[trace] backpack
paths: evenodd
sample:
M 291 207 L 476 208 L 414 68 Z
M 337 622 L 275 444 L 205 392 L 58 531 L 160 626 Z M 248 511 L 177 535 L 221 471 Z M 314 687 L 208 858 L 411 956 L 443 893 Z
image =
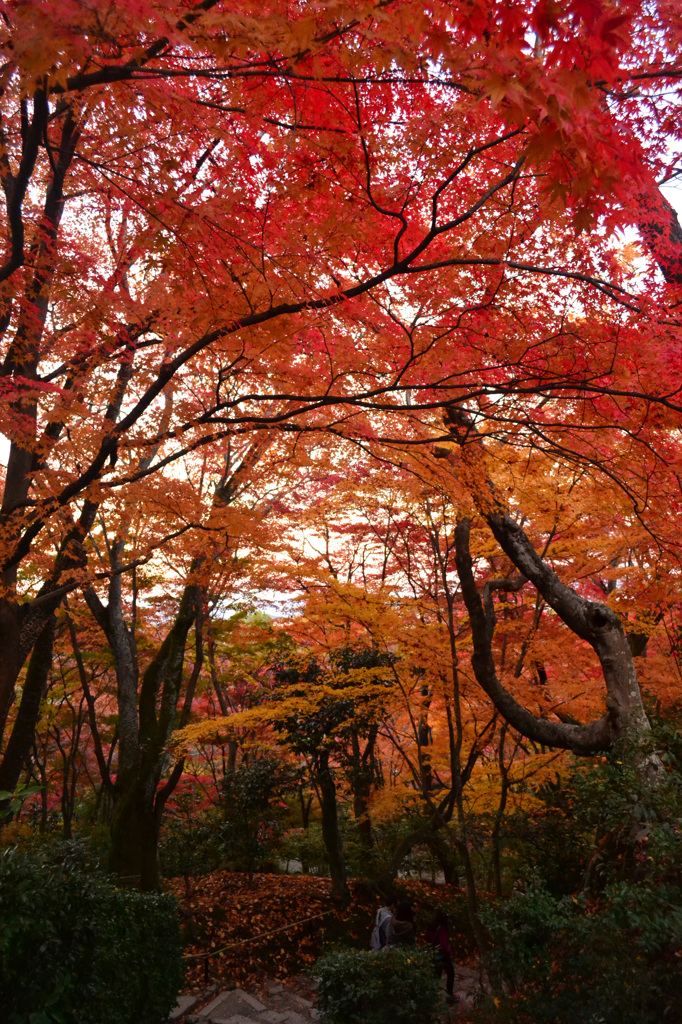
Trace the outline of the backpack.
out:
M 372 933 L 371 940 L 371 949 L 377 951 L 387 946 L 388 930 L 389 924 L 392 917 L 391 911 L 386 907 L 381 907 L 377 912 L 375 923 Z

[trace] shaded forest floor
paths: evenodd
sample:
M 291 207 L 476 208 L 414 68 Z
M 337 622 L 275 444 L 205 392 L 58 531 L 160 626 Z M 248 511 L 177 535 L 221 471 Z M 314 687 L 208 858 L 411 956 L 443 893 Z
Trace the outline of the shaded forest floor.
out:
M 351 898 L 345 905 L 332 897 L 330 879 L 301 875 L 255 874 L 251 882 L 246 874 L 219 871 L 187 881 L 181 878 L 169 880 L 167 886 L 183 908 L 187 963 L 186 990 L 197 991 L 215 983 L 222 989 L 237 987 L 256 992 L 270 978 L 276 978 L 305 993 L 306 977 L 315 961 L 329 948 L 340 943 L 368 950 L 379 898 L 362 883 L 350 882 Z M 418 932 L 422 934 L 435 910 L 446 907 L 453 917 L 453 948 L 465 974 L 473 975 L 471 945 L 463 928 L 463 897 L 431 883 L 403 880 L 400 884 L 400 895 L 411 899 L 416 913 Z M 467 999 L 453 1011 L 453 1019 L 467 1020 Z M 210 952 L 208 973 L 205 960 Z

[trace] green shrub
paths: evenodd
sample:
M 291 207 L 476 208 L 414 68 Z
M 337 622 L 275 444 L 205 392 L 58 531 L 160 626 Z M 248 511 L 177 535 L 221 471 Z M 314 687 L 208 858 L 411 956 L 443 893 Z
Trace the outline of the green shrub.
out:
M 610 753 L 591 759 L 564 756 L 559 774 L 537 786 L 521 783 L 513 785 L 515 794 L 529 793 L 534 798 L 529 805 L 523 801 L 502 821 L 501 834 L 503 889 L 508 890 L 517 882 L 528 884 L 539 879 L 547 890 L 558 897 L 588 888 L 593 892 L 618 882 L 660 881 L 682 883 L 682 837 L 679 830 L 679 809 L 682 804 L 682 711 L 672 708 L 664 716 L 651 712 L 652 732 L 634 742 L 624 738 Z M 665 770 L 655 783 L 642 766 L 647 750 L 657 752 Z M 470 823 L 470 836 L 475 837 L 479 829 L 490 835 L 493 817 L 483 814 Z M 484 849 L 484 863 L 490 859 Z
M 169 818 L 162 827 L 159 845 L 159 858 L 163 876 L 193 878 L 213 872 L 223 866 L 224 854 L 221 832 L 222 823 L 216 814 L 210 815 L 204 813 L 193 818 Z
M 507 903 L 489 908 L 484 913 L 491 941 L 488 967 L 507 992 L 494 1020 L 524 1024 L 655 1024 L 682 1020 L 682 987 L 680 983 L 680 964 L 682 960 L 682 894 L 678 887 L 620 883 L 606 889 L 597 899 L 585 895 L 557 898 L 538 887 L 512 897 Z
M 300 828 L 288 830 L 281 839 L 278 851 L 279 857 L 283 860 L 288 861 L 297 860 L 301 862 L 303 873 L 309 874 L 322 875 L 328 874 L 325 848 L 320 824 L 311 823 L 307 829 Z
M 440 1001 L 440 984 L 435 972 L 432 951 L 410 947 L 393 947 L 377 953 L 357 950 L 346 950 L 329 954 L 317 962 L 314 973 L 318 983 L 319 1004 L 326 1024 L 429 1024 L 436 1019 Z
M 292 774 L 290 768 L 278 758 L 265 752 L 242 763 L 233 771 L 226 774 L 222 783 L 222 804 L 224 823 L 221 833 L 224 854 L 229 868 L 252 873 L 270 867 L 277 858 L 276 850 L 283 826 L 283 820 L 290 814 L 282 796 L 291 786 Z
M 119 889 L 100 876 L 88 873 L 70 859 L 57 861 L 8 849 L 0 858 L 0 1004 L 3 1008 L 3 1024 L 163 1024 L 174 1004 L 182 978 L 182 950 L 175 902 L 169 896 Z
M 608 755 L 566 766 L 563 776 L 535 791 L 544 806 L 528 813 L 524 840 L 516 848 L 515 872 L 528 884 L 528 890 L 483 911 L 490 938 L 488 969 L 497 983 L 499 1005 L 490 1017 L 498 1024 L 655 1024 L 682 1021 L 682 830 L 679 814 L 682 798 L 682 733 L 679 710 L 664 718 L 654 714 L 651 735 L 621 742 Z M 647 751 L 657 750 L 664 769 L 652 778 L 651 766 L 644 770 Z

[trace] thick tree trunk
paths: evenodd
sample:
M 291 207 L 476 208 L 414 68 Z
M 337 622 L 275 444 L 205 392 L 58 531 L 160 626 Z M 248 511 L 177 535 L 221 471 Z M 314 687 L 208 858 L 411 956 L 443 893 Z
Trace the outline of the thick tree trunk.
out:
M 169 781 L 157 795 L 157 790 L 166 762 L 166 746 L 174 727 L 182 681 L 184 654 L 188 635 L 196 616 L 197 602 L 202 601 L 198 585 L 190 584 L 184 590 L 175 621 L 157 654 L 145 671 L 140 691 L 139 706 L 139 734 L 136 720 L 135 729 L 139 739 L 137 764 L 120 768 L 115 785 L 115 801 L 111 828 L 110 869 L 130 884 L 145 889 L 158 888 L 160 883 L 158 860 L 158 838 L 163 806 L 178 781 L 178 772 L 173 772 Z
M 46 692 L 48 676 L 51 668 L 56 619 L 53 613 L 48 619 L 35 645 L 27 670 L 20 704 L 14 724 L 0 767 L 0 789 L 12 793 L 16 787 L 25 764 L 29 759 L 34 744 L 35 728 L 39 715 L 41 702 Z
M 156 785 L 152 784 L 153 774 L 141 769 L 140 774 L 128 779 L 125 789 L 118 792 L 114 806 L 110 832 L 110 845 L 109 868 L 120 880 L 123 885 L 139 888 L 145 891 L 160 889 L 160 875 L 158 857 L 159 820 L 155 812 L 154 801 Z
M 7 718 L 14 699 L 16 682 L 23 663 L 20 652 L 20 611 L 17 604 L 5 598 L 0 598 L 0 650 L 2 654 L 0 661 L 0 749 L 1 749 Z
M 498 680 L 491 644 L 493 625 L 487 617 L 475 583 L 469 548 L 469 520 L 461 520 L 456 529 L 457 544 L 456 561 L 464 598 L 471 622 L 473 647 L 472 666 L 477 680 L 504 718 L 521 734 L 541 744 L 571 750 L 578 754 L 589 755 L 609 748 L 618 737 L 629 731 L 648 730 L 649 724 L 644 712 L 631 654 L 622 626 L 616 615 L 608 607 L 585 601 L 572 591 L 575 598 L 585 603 L 584 631 L 578 634 L 589 640 L 601 658 L 607 690 L 607 714 L 595 722 L 577 725 L 537 717 L 517 702 Z M 519 558 L 521 572 L 533 569 L 529 558 Z M 541 591 L 550 605 L 553 588 L 548 587 Z M 510 533 L 523 532 L 515 523 L 513 532 L 506 523 Z
M 92 587 L 85 587 L 84 595 L 89 608 L 106 637 L 112 652 L 116 676 L 119 725 L 119 743 L 118 768 L 119 776 L 125 776 L 129 772 L 136 772 L 140 758 L 140 744 L 137 703 L 139 675 L 135 642 L 124 618 L 122 594 L 122 577 L 124 541 L 118 536 L 111 547 L 111 568 L 113 573 L 108 586 L 108 603 L 105 607 Z
M 56 614 L 69 585 L 63 583 L 74 569 L 82 568 L 86 561 L 81 542 L 93 522 L 97 506 L 87 500 L 83 506 L 79 520 L 63 538 L 50 579 L 43 585 L 35 599 L 22 603 L 5 599 L 0 602 L 0 643 L 7 645 L 1 648 L 3 656 L 0 660 L 0 734 L 1 737 L 14 695 L 15 686 L 26 659 L 30 656 L 22 698 L 13 729 L 13 733 L 8 742 L 0 769 L 0 776 L 8 784 L 0 787 L 11 791 L 17 783 L 22 765 L 30 754 L 42 696 L 51 666 Z M 3 574 L 3 580 L 12 579 L 12 569 Z
M 641 191 L 637 197 L 637 222 L 641 234 L 668 283 L 682 283 L 682 232 L 677 213 L 661 192 L 658 186 L 653 183 L 646 191 Z
M 180 778 L 182 762 L 177 763 L 163 787 L 157 790 L 167 764 L 167 744 L 177 720 L 187 638 L 193 624 L 196 632 L 196 656 L 181 714 L 181 724 L 186 725 L 203 660 L 203 596 L 200 586 L 193 582 L 185 585 L 173 625 L 155 656 L 146 668 L 140 685 L 135 637 L 126 624 L 123 612 L 121 577 L 125 539 L 123 534 L 116 539 L 111 556 L 113 574 L 109 588 L 109 602 L 106 609 L 93 590 L 85 591 L 88 605 L 110 643 L 116 665 L 120 747 L 118 772 L 114 788 L 114 807 L 111 829 L 110 869 L 123 877 L 134 880 L 143 888 L 155 888 L 159 886 L 158 837 L 164 806 Z M 255 444 L 248 456 L 231 476 L 226 476 L 216 490 L 214 506 L 229 504 L 244 473 L 251 468 L 271 442 Z M 223 709 L 222 692 L 217 677 L 209 623 L 209 656 L 213 681 Z M 199 572 L 204 558 L 196 558 L 190 568 L 190 578 Z M 237 756 L 235 746 L 230 755 Z
M 34 445 L 38 436 L 37 403 L 35 398 L 23 396 L 9 404 L 16 416 L 17 436 L 11 439 L 0 512 L 4 548 L 0 574 L 3 595 L 0 604 L 0 745 L 8 713 L 13 701 L 18 675 L 61 600 L 61 596 L 51 600 L 47 597 L 50 590 L 58 589 L 60 574 L 74 565 L 73 551 L 69 550 L 69 541 L 77 540 L 78 526 L 71 531 L 61 546 L 52 574 L 38 596 L 40 601 L 21 603 L 16 600 L 16 587 L 20 562 L 31 549 L 30 530 L 41 528 L 39 519 L 22 526 L 22 511 L 30 492 L 39 459 Z M 15 373 L 26 379 L 35 380 L 42 353 L 40 347 L 57 257 L 57 238 L 64 207 L 63 187 L 85 122 L 84 110 L 69 109 L 64 116 L 60 141 L 50 151 L 51 170 L 47 182 L 40 232 L 31 255 L 32 272 L 28 276 L 14 337 L 6 352 L 0 371 L 3 378 Z M 19 218 L 12 228 L 17 266 L 23 261 L 24 228 L 22 223 L 21 206 L 40 148 L 45 142 L 48 123 L 54 112 L 43 89 L 38 87 L 33 96 L 33 118 L 22 127 L 24 157 L 16 177 L 11 174 L 6 154 L 2 184 L 9 205 L 14 206 Z M 80 518 L 82 522 L 89 518 L 91 503 L 86 501 Z M 49 424 L 43 437 L 54 437 L 54 424 Z M 90 528 L 86 524 L 80 540 Z M 77 552 L 75 562 L 81 563 Z

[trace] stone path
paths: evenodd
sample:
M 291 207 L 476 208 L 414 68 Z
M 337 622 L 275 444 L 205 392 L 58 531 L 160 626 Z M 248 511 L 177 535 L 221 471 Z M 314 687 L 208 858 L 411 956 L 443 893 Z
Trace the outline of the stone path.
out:
M 311 1001 L 286 989 L 279 982 L 269 981 L 258 998 L 240 988 L 220 993 L 205 1006 L 201 1006 L 198 997 L 181 997 L 175 1010 L 171 1016 L 171 1021 L 185 1021 L 189 1024 L 258 1024 L 310 1024 L 320 1019 Z
M 181 996 L 170 1020 L 178 1024 L 261 1024 L 315 1024 L 320 1021 L 320 1015 L 314 1006 L 312 989 L 303 987 L 306 996 L 287 987 L 274 980 L 268 980 L 259 990 L 257 995 L 238 989 L 200 996 Z M 479 971 L 470 966 L 458 965 L 456 977 L 456 990 L 460 996 L 460 1003 L 447 1007 L 443 1006 L 442 1022 L 462 1022 L 469 1019 L 469 1014 L 480 991 Z
M 449 1019 L 453 1021 L 468 1020 L 471 1011 L 478 1001 L 482 993 L 482 989 L 488 989 L 487 980 L 481 978 L 480 972 L 477 966 L 457 964 L 456 969 L 455 991 L 460 997 L 460 1002 L 452 1007 L 448 1007 Z

